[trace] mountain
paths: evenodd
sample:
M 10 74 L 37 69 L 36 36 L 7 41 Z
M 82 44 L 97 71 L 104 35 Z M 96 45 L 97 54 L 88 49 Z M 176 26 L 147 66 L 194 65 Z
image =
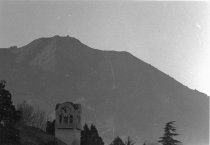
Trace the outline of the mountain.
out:
M 123 137 L 131 136 L 137 143 L 141 144 L 146 140 L 155 142 L 162 135 L 164 123 L 174 120 L 176 121 L 177 131 L 181 134 L 178 138 L 186 145 L 209 144 L 209 97 L 206 95 L 195 90 L 190 89 L 164 73 L 127 52 L 103 51 L 91 48 L 82 43 L 74 37 L 65 37 L 55 36 L 50 38 L 39 38 L 24 46 L 19 48 L 15 47 L 0 49 L 0 79 L 6 80 L 8 89 L 12 92 L 14 102 L 19 103 L 24 100 L 34 104 L 38 104 L 41 108 L 46 110 L 49 114 L 53 114 L 56 104 L 66 101 L 73 101 L 82 104 L 83 108 L 83 122 L 95 123 L 106 143 L 110 143 L 114 136 L 119 135 Z

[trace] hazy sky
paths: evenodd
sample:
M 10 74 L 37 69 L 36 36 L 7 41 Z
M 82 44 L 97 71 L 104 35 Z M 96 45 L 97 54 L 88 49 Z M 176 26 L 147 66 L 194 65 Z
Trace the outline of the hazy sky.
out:
M 0 47 L 8 47 L 12 45 L 22 46 L 39 37 L 46 37 L 56 35 L 69 35 L 77 38 L 82 42 L 94 48 L 105 50 L 115 50 L 119 51 L 124 50 L 149 63 L 164 72 L 168 74 L 185 85 L 193 89 L 197 89 L 210 95 L 210 41 L 208 41 L 210 37 L 210 2 L 134 2 L 129 1 L 125 2 L 98 2 L 94 1 L 88 2 L 68 1 L 58 2 L 43 2 L 39 1 L 29 2 L 12 2 L 0 1 Z

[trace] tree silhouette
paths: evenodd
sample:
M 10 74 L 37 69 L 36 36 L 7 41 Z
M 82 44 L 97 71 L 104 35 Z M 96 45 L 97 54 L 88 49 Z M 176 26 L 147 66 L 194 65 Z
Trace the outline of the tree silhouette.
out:
M 46 126 L 46 132 L 49 134 L 54 136 L 55 134 L 55 121 L 54 119 L 51 123 L 51 121 L 47 121 Z
M 94 145 L 104 145 L 104 143 L 102 139 L 99 135 L 97 128 L 92 124 L 90 128 L 91 138 L 91 144 Z
M 145 145 L 146 145 L 146 141 L 142 144 Z
M 82 131 L 81 132 L 81 145 L 89 145 L 89 141 L 90 131 L 87 124 L 85 124 Z
M 125 144 L 119 136 L 117 136 L 112 142 L 110 145 L 125 145 Z
M 90 127 L 90 129 L 87 124 L 85 124 L 81 133 L 81 145 L 104 145 L 104 143 L 102 139 L 99 135 L 97 128 L 92 124 Z
M 161 140 L 157 141 L 163 145 L 176 145 L 182 142 L 179 141 L 174 139 L 173 138 L 173 137 L 178 135 L 180 135 L 176 133 L 176 128 L 174 126 L 175 121 L 171 121 L 171 122 L 166 123 L 164 129 L 164 133 L 163 137 L 160 137 L 160 139 Z
M 134 145 L 135 143 L 135 141 L 134 143 L 128 135 L 127 141 L 126 139 L 125 144 L 126 145 Z
M 15 125 L 18 119 L 17 111 L 16 111 L 11 99 L 12 98 L 11 93 L 7 90 L 5 88 L 6 81 L 0 81 L 0 144 L 11 145 L 20 145 L 19 131 L 15 128 Z

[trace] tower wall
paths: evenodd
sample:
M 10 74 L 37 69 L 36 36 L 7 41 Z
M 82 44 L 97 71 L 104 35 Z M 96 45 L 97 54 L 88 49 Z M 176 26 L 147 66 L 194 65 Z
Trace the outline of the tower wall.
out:
M 55 136 L 62 141 L 68 145 L 80 145 L 80 140 L 81 134 L 80 130 L 74 129 L 69 130 L 71 129 L 56 129 L 55 132 Z
M 81 127 L 81 105 L 79 104 L 74 104 L 70 102 L 66 102 L 61 104 L 56 105 L 56 111 L 55 130 L 55 136 L 62 141 L 68 145 L 80 145 Z

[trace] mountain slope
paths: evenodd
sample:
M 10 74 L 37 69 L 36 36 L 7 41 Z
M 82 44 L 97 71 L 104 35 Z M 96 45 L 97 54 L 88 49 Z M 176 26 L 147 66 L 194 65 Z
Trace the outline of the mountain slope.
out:
M 186 144 L 208 144 L 208 135 L 209 103 L 208 96 L 197 91 L 188 88 L 157 69 L 126 52 L 104 51 L 93 49 L 85 45 L 75 38 L 55 36 L 51 38 L 42 38 L 35 40 L 27 45 L 20 48 L 0 49 L 0 78 L 7 80 L 9 89 L 13 92 L 15 103 L 24 100 L 35 102 L 48 112 L 52 113 L 56 104 L 65 101 L 75 101 L 83 104 L 83 118 L 84 122 L 93 122 L 98 126 L 101 133 L 105 140 L 109 141 L 116 135 L 132 136 L 137 142 L 141 143 L 145 140 L 155 140 L 162 135 L 162 128 L 165 122 L 173 120 L 177 120 L 177 127 L 179 132 L 184 135 L 179 138 Z

